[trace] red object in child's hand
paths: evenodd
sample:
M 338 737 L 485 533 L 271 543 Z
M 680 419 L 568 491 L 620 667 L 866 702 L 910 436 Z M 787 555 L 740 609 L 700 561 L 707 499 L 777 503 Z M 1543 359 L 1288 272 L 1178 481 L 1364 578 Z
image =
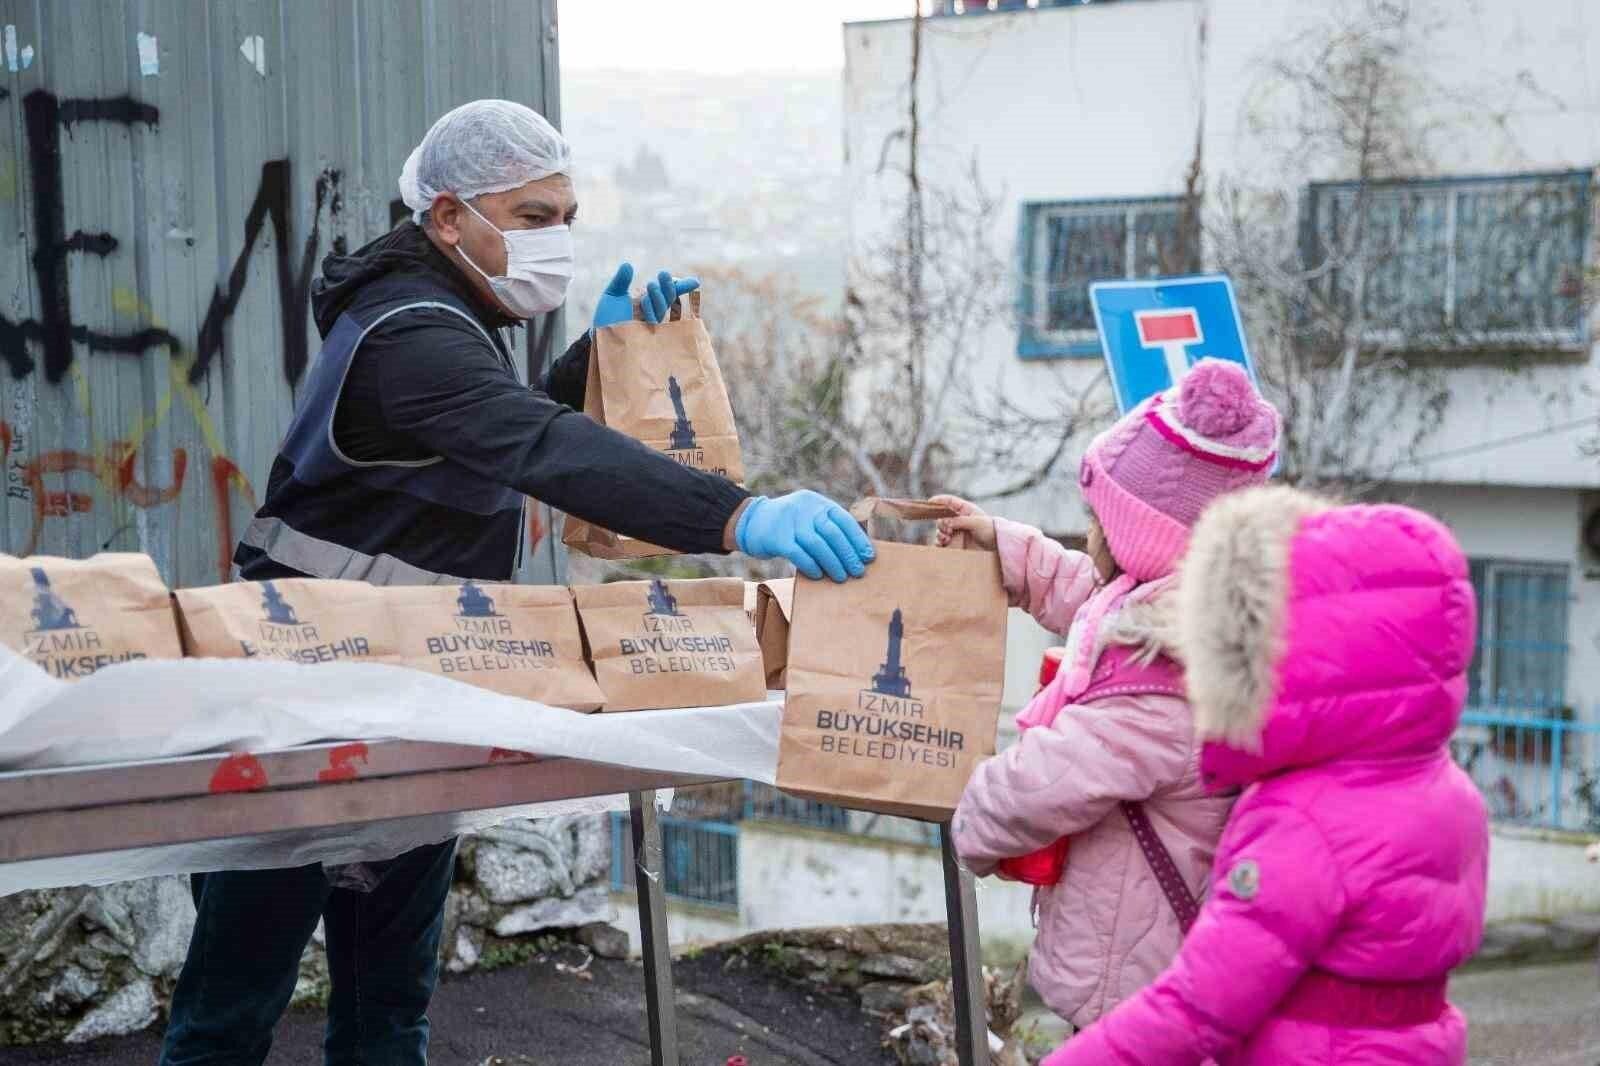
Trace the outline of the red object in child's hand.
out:
M 1001 860 L 995 872 L 1003 878 L 1035 886 L 1050 886 L 1059 882 L 1065 867 L 1068 851 L 1069 837 L 1062 837 L 1050 845 L 1025 856 Z M 1065 652 L 1065 648 L 1049 648 L 1044 653 L 1039 672 L 1039 687 L 1042 691 L 1053 681 L 1059 672 Z
M 1039 674 L 1039 690 L 1041 691 L 1051 683 L 1058 674 L 1063 661 L 1066 649 L 1061 647 L 1053 647 L 1045 650 L 1042 659 Z
M 1070 838 L 1063 836 L 1050 845 L 1022 857 L 1005 859 L 997 865 L 997 873 L 1003 878 L 1041 887 L 1056 885 L 1060 880 L 1065 866 Z

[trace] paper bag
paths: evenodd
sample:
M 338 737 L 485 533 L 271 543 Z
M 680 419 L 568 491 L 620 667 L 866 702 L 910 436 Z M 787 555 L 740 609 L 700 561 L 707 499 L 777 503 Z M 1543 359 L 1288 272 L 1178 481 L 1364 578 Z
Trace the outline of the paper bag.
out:
M 193 657 L 222 658 L 257 658 L 307 664 L 338 662 L 397 662 L 398 640 L 378 587 L 352 580 L 286 579 L 177 590 L 175 594 L 186 655 Z
M 763 700 L 766 694 L 762 659 L 751 623 L 743 607 L 743 583 L 737 579 L 672 580 L 657 579 L 577 587 L 574 592 L 590 660 L 605 700 L 605 711 L 724 705 Z
M 700 291 L 691 292 L 675 307 L 673 319 L 657 325 L 634 321 L 596 330 L 588 369 L 584 413 L 598 422 L 626 434 L 688 466 L 742 482 L 744 474 L 739 441 L 727 389 L 700 313 Z M 677 554 L 671 550 L 608 531 L 568 515 L 562 543 L 581 553 L 603 559 L 626 559 Z
M 65 681 L 80 678 L 117 663 L 145 659 L 170 659 L 182 656 L 171 600 L 164 582 L 150 557 L 138 554 L 108 553 L 81 560 L 42 556 L 19 558 L 0 554 L 0 642 Z
M 380 587 L 352 581 L 291 579 L 181 590 L 177 594 L 185 646 L 192 657 L 264 658 L 303 663 L 361 661 L 408 667 L 510 695 L 579 711 L 595 711 L 603 699 L 583 658 L 582 643 L 570 591 L 566 588 L 467 583 L 457 586 Z
M 795 584 L 795 579 L 776 579 L 758 584 L 755 618 L 757 640 L 762 652 L 767 686 L 770 691 L 784 690 L 786 683 L 787 654 Z
M 604 699 L 585 660 L 572 594 L 566 587 L 467 583 L 455 586 L 384 587 L 380 592 L 397 634 L 399 664 L 506 694 L 576 711 L 595 711 Z
M 863 578 L 842 583 L 797 581 L 788 647 L 787 690 L 776 783 L 787 792 L 862 809 L 941 822 L 951 815 L 976 764 L 993 754 L 1003 683 L 1007 606 L 996 552 L 946 549 L 877 542 L 876 557 Z M 868 499 L 851 510 L 864 523 L 875 513 L 916 520 L 948 516 L 949 510 L 924 502 Z

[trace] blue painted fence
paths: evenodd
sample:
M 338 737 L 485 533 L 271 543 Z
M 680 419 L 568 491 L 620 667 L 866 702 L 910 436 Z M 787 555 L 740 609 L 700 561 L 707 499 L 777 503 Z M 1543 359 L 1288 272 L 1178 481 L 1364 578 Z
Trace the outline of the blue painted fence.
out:
M 1525 825 L 1582 832 L 1600 832 L 1600 714 L 1579 717 L 1569 703 L 1551 707 L 1547 701 L 1529 700 L 1517 705 L 1511 701 L 1468 710 L 1451 742 L 1452 754 L 1479 787 L 1495 820 Z

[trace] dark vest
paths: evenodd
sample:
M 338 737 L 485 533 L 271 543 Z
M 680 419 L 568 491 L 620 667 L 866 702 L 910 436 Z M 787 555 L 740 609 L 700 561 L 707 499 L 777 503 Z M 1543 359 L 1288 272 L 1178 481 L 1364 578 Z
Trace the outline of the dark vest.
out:
M 514 574 L 522 541 L 523 495 L 441 456 L 405 461 L 362 462 L 344 456 L 333 437 L 334 418 L 347 373 L 365 336 L 393 316 L 419 313 L 454 314 L 479 333 L 515 373 L 508 354 L 457 295 L 421 276 L 380 280 L 361 292 L 335 323 L 311 366 L 293 419 L 276 458 L 265 501 L 242 537 L 234 561 L 244 579 L 290 570 L 311 577 L 359 580 L 382 585 L 458 583 L 464 579 L 507 580 Z

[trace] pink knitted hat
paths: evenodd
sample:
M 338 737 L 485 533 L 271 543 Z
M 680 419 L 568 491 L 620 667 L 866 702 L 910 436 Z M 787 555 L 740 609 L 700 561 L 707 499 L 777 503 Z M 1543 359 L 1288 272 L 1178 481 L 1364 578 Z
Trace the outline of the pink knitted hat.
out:
M 1194 364 L 1178 386 L 1143 402 L 1091 442 L 1080 466 L 1081 493 L 1103 528 L 1109 548 L 1120 567 L 1139 582 L 1171 574 L 1186 548 L 1190 530 L 1210 501 L 1230 491 L 1265 483 L 1276 457 L 1281 420 L 1276 409 L 1259 395 L 1240 364 L 1207 357 Z

